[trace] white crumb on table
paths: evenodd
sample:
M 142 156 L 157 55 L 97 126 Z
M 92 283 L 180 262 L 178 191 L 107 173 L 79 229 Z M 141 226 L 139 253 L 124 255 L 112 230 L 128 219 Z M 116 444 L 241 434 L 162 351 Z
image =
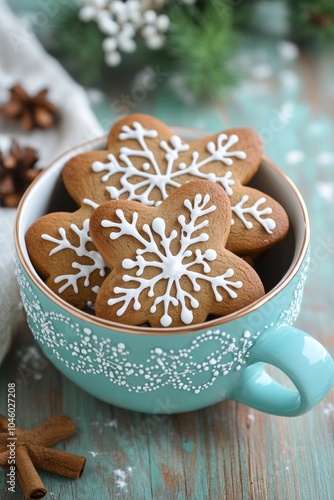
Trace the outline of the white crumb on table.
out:
M 326 415 L 330 415 L 334 414 L 334 404 L 330 403 L 329 403 L 324 407 L 323 412 Z
M 123 490 L 127 490 L 127 480 L 129 476 L 131 476 L 133 469 L 130 465 L 124 470 L 120 469 L 116 469 L 113 471 L 115 478 L 115 482 L 117 487 Z

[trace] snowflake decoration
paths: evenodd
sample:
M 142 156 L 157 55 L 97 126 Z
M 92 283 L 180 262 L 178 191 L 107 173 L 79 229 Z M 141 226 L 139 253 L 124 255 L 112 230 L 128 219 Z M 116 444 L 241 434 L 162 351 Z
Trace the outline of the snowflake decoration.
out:
M 118 139 L 122 141 L 133 140 L 137 141 L 140 149 L 135 149 L 124 146 L 120 148 L 118 158 L 110 152 L 107 156 L 109 161 L 105 163 L 96 160 L 92 165 L 92 170 L 96 173 L 104 173 L 101 179 L 104 184 L 115 175 L 120 176 L 121 187 L 111 186 L 105 186 L 112 200 L 124 197 L 129 200 L 138 201 L 148 206 L 158 206 L 168 197 L 168 189 L 176 189 L 184 183 L 185 176 L 191 176 L 192 180 L 201 179 L 209 180 L 222 186 L 229 197 L 234 194 L 233 187 L 235 183 L 232 172 L 228 170 L 220 176 L 202 169 L 213 162 L 220 162 L 227 167 L 232 167 L 235 159 L 244 160 L 248 157 L 244 151 L 230 149 L 239 142 L 239 137 L 235 134 L 228 135 L 224 133 L 218 135 L 216 142 L 209 141 L 206 147 L 208 156 L 200 161 L 198 151 L 193 151 L 189 165 L 180 160 L 180 154 L 189 151 L 189 144 L 183 143 L 180 137 L 173 135 L 168 140 L 160 140 L 159 145 L 164 152 L 164 158 L 163 167 L 146 141 L 158 138 L 158 131 L 145 129 L 139 122 L 134 121 L 131 127 L 124 125 Z M 249 195 L 243 195 L 238 203 L 232 206 L 232 212 L 242 221 L 246 228 L 251 229 L 253 225 L 252 221 L 245 219 L 247 215 L 252 217 L 266 230 L 268 234 L 272 234 L 276 226 L 275 221 L 271 218 L 263 216 L 273 213 L 271 207 L 258 208 L 266 202 L 266 198 L 262 197 L 251 206 L 244 206 L 249 199 Z M 155 202 L 152 196 L 152 191 L 159 192 L 159 200 Z M 140 165 L 132 159 L 143 160 Z M 134 179 L 141 179 L 135 183 Z
M 272 213 L 271 207 L 266 207 L 260 210 L 259 206 L 264 204 L 266 200 L 263 196 L 255 202 L 252 206 L 246 207 L 244 205 L 249 199 L 249 195 L 243 195 L 240 201 L 236 205 L 232 206 L 232 212 L 239 217 L 239 218 L 249 230 L 253 227 L 253 223 L 245 218 L 246 214 L 250 215 L 271 235 L 276 226 L 276 224 L 274 220 L 268 217 L 263 219 L 263 216 Z M 235 222 L 232 218 L 232 224 Z
M 167 31 L 169 27 L 170 21 L 169 17 L 165 14 L 160 14 L 156 12 L 170 2 L 167 0 L 146 0 L 142 1 L 136 0 L 128 0 L 124 1 L 114 0 L 79 0 L 81 7 L 79 13 L 79 17 L 83 22 L 95 21 L 99 29 L 106 37 L 103 42 L 103 49 L 105 53 L 105 60 L 107 65 L 112 66 L 118 66 L 122 60 L 121 52 L 128 53 L 135 52 L 137 48 L 136 37 L 141 38 L 149 49 L 159 49 L 165 44 Z M 181 3 L 188 4 L 195 3 L 196 0 L 182 0 Z
M 70 242 L 64 228 L 59 228 L 58 230 L 60 237 L 59 239 L 46 234 L 41 235 L 42 238 L 55 244 L 55 247 L 50 251 L 49 256 L 66 249 L 72 250 L 78 258 L 87 257 L 91 260 L 91 264 L 84 264 L 74 261 L 72 264 L 72 268 L 78 270 L 78 272 L 71 274 L 66 274 L 58 276 L 53 280 L 56 284 L 66 282 L 57 290 L 60 294 L 69 287 L 72 287 L 75 293 L 79 294 L 78 281 L 83 278 L 85 287 L 90 286 L 90 277 L 93 272 L 98 270 L 101 277 L 105 277 L 105 270 L 106 266 L 102 258 L 98 252 L 87 248 L 87 243 L 92 243 L 92 239 L 89 235 L 89 219 L 85 219 L 81 229 L 75 224 L 71 223 L 70 229 L 79 239 L 79 244 L 76 246 Z M 95 286 L 91 290 L 97 294 L 99 287 Z
M 133 283 L 132 288 L 120 287 L 114 287 L 113 292 L 120 296 L 108 299 L 108 305 L 123 304 L 117 311 L 117 316 L 122 316 L 132 303 L 135 311 L 141 310 L 140 296 L 143 291 L 147 291 L 149 297 L 155 297 L 149 312 L 156 314 L 158 304 L 163 303 L 163 314 L 159 321 L 163 327 L 171 326 L 172 320 L 169 311 L 171 306 L 181 306 L 181 319 L 184 324 L 191 324 L 193 320 L 193 309 L 197 309 L 200 305 L 193 292 L 201 291 L 200 281 L 205 281 L 209 283 L 218 303 L 224 300 L 218 288 L 223 288 L 232 299 L 237 297 L 236 289 L 242 288 L 242 281 L 230 281 L 234 274 L 234 270 L 230 268 L 223 274 L 216 276 L 210 275 L 211 269 L 209 262 L 215 261 L 217 257 L 217 252 L 209 248 L 203 252 L 199 247 L 202 242 L 208 241 L 209 237 L 205 230 L 195 237 L 194 234 L 210 225 L 207 218 L 198 223 L 198 219 L 211 213 L 216 210 L 216 206 L 210 203 L 210 195 L 195 194 L 193 205 L 189 199 L 184 200 L 184 205 L 190 213 L 190 219 L 187 223 L 185 216 L 181 214 L 177 219 L 180 226 L 180 237 L 176 228 L 167 236 L 165 221 L 159 217 L 154 218 L 151 224 L 144 224 L 142 228 L 143 237 L 137 226 L 138 212 L 133 213 L 131 222 L 126 220 L 123 210 L 117 209 L 116 214 L 121 222 L 114 222 L 107 220 L 102 220 L 101 225 L 106 228 L 120 229 L 110 233 L 110 239 L 115 240 L 125 235 L 135 238 L 142 248 L 137 249 L 135 260 L 127 258 L 123 260 L 122 265 L 123 269 L 137 269 L 135 275 L 124 274 L 122 280 L 127 283 Z M 158 293 L 156 285 L 162 280 L 166 281 L 166 289 L 164 294 Z M 178 251 L 173 253 L 171 249 L 171 243 L 179 237 L 180 245 Z M 148 268 L 155 268 L 157 272 L 155 276 L 148 279 L 144 275 Z M 185 276 L 192 283 L 192 293 L 184 289 L 184 280 Z M 201 272 L 193 269 L 199 265 L 203 268 Z M 189 249 L 194 245 L 199 245 L 194 249 Z
M 121 174 L 120 182 L 122 186 L 120 190 L 113 186 L 106 186 L 107 191 L 113 199 L 118 199 L 125 194 L 127 199 L 139 201 L 146 205 L 159 205 L 168 196 L 167 189 L 169 185 L 175 189 L 182 185 L 176 178 L 189 174 L 196 179 L 205 179 L 220 184 L 230 197 L 233 193 L 232 187 L 235 182 L 232 178 L 232 173 L 228 170 L 221 178 L 212 172 L 208 173 L 203 172 L 202 168 L 214 161 L 219 161 L 228 166 L 233 164 L 233 157 L 240 159 L 246 159 L 246 153 L 242 151 L 229 151 L 239 140 L 237 135 L 233 134 L 229 136 L 223 133 L 218 136 L 216 145 L 211 140 L 207 145 L 207 150 L 210 154 L 199 162 L 199 152 L 193 151 L 191 164 L 187 166 L 185 162 L 180 162 L 175 171 L 175 163 L 179 158 L 179 153 L 189 151 L 189 145 L 182 142 L 181 138 L 175 135 L 170 137 L 169 142 L 160 140 L 160 148 L 165 151 L 165 157 L 167 164 L 165 172 L 162 172 L 154 153 L 147 144 L 146 139 L 156 139 L 159 133 L 155 130 L 147 130 L 140 123 L 135 121 L 132 128 L 126 125 L 122 126 L 122 131 L 119 135 L 119 140 L 136 140 L 141 149 L 133 149 L 126 147 L 120 147 L 119 159 L 124 165 L 123 167 L 112 153 L 108 155 L 108 164 L 97 161 L 93 163 L 92 168 L 94 172 L 98 173 L 106 171 L 102 178 L 102 182 L 107 182 L 114 174 Z M 150 197 L 153 188 L 159 189 L 161 200 L 155 203 Z M 143 158 L 142 171 L 137 167 L 131 160 L 132 157 Z M 143 180 L 135 184 L 130 181 L 135 175 Z

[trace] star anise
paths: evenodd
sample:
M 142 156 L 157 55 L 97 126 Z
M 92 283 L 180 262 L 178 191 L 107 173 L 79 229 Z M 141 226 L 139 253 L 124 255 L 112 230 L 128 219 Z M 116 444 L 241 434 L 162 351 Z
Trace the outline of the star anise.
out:
M 34 167 L 38 159 L 37 151 L 30 147 L 20 147 L 18 143 L 14 140 L 13 140 L 8 154 L 3 154 L 0 150 L 0 206 L 11 207 L 17 207 L 24 192 L 29 185 L 35 178 L 39 174 L 40 170 L 35 169 Z
M 48 90 L 44 89 L 40 90 L 36 95 L 29 95 L 26 91 L 20 84 L 15 84 L 10 90 L 10 100 L 2 106 L 1 111 L 4 116 L 8 118 L 17 119 L 24 130 L 31 130 L 36 127 L 43 128 L 48 128 L 53 125 L 58 112 L 57 108 L 53 103 L 48 100 L 47 96 Z

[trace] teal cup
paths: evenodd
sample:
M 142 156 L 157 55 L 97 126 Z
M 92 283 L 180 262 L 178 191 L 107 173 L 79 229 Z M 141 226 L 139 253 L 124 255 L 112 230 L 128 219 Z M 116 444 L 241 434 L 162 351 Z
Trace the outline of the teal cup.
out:
M 264 158 L 252 185 L 269 194 L 283 205 L 290 219 L 290 228 L 287 237 L 263 256 L 257 269 L 266 287 L 266 295 L 245 308 L 227 316 L 196 325 L 174 328 L 155 329 L 147 327 L 134 327 L 103 320 L 76 309 L 55 295 L 38 276 L 29 258 L 25 243 L 25 233 L 32 222 L 49 211 L 75 209 L 61 183 L 61 169 L 72 156 L 91 150 L 105 148 L 107 138 L 103 137 L 74 148 L 56 160 L 34 182 L 26 192 L 18 209 L 15 230 L 17 257 L 17 275 L 23 304 L 31 331 L 46 357 L 68 378 L 87 392 L 104 401 L 131 410 L 152 413 L 177 413 L 200 409 L 227 399 L 233 399 L 267 413 L 284 416 L 297 416 L 309 411 L 323 399 L 334 385 L 334 363 L 326 349 L 313 337 L 293 326 L 300 310 L 309 260 L 309 243 L 310 229 L 306 207 L 297 189 L 288 177 L 268 159 Z M 266 372 L 266 365 L 273 365 L 284 373 L 293 383 L 294 388 L 281 385 Z M 203 133 L 185 129 L 175 129 L 186 140 L 196 139 Z

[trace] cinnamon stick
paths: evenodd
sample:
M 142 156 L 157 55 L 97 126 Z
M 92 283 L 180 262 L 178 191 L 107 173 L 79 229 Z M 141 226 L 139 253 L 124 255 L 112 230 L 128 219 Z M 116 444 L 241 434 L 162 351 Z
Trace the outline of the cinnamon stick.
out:
M 81 477 L 86 463 L 86 458 L 82 456 L 58 450 L 33 445 L 29 444 L 29 454 L 36 467 L 61 475 L 74 479 Z
M 9 455 L 7 451 L 5 451 L 0 453 L 0 467 L 4 467 L 8 466 L 8 457 Z
M 17 476 L 20 483 L 26 500 L 33 500 L 43 498 L 47 491 L 36 470 L 36 467 L 74 479 L 81 477 L 86 463 L 86 458 L 75 454 L 49 448 L 51 446 L 73 434 L 76 430 L 71 419 L 65 415 L 61 415 L 50 419 L 35 428 L 27 430 L 16 427 L 14 435 L 10 437 L 15 453 L 10 452 L 14 455 Z M 7 447 L 8 443 L 8 421 L 6 417 L 0 414 L 0 466 L 7 467 L 8 463 L 9 452 Z
M 17 429 L 18 438 L 24 437 L 26 442 L 37 443 L 43 446 L 51 446 L 75 433 L 75 427 L 70 417 L 63 415 L 59 415 L 44 422 L 33 429 L 25 430 Z
M 2 414 L 0 414 L 0 432 L 7 431 L 8 427 L 8 421 L 7 417 L 6 417 Z
M 33 464 L 25 447 L 23 446 L 17 446 L 16 451 L 16 465 L 17 475 L 23 492 L 26 500 L 39 499 L 44 497 L 47 491 L 36 470 Z

